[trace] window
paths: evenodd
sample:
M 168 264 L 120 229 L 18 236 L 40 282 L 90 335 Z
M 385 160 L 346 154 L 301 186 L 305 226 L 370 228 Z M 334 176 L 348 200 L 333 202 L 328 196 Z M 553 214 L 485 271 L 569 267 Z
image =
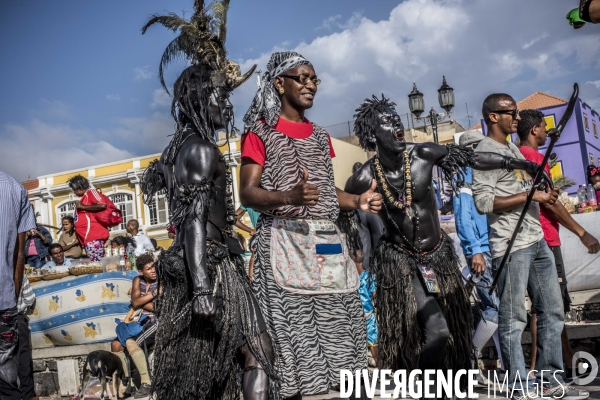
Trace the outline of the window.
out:
M 598 134 L 597 125 L 596 121 L 592 121 L 594 134 L 595 138 L 598 138 Z
M 153 203 L 147 207 L 149 207 L 149 213 L 150 225 L 155 225 L 164 224 L 169 221 L 169 211 L 167 199 L 165 193 L 158 193 L 154 196 Z
M 62 223 L 62 218 L 69 215 L 72 216 L 74 215 L 77 201 L 71 201 L 66 203 L 65 203 L 58 207 L 56 215 L 57 221 L 57 226 L 60 227 Z
M 594 165 L 594 157 L 592 153 L 589 153 L 589 157 L 590 165 Z
M 556 127 L 554 114 L 551 115 L 543 117 L 546 123 L 546 128 L 547 130 L 552 129 Z
M 587 114 L 583 113 L 584 125 L 586 131 L 589 131 L 589 127 L 588 118 Z
M 111 231 L 120 230 L 125 230 L 126 225 L 127 221 L 131 219 L 135 219 L 134 208 L 133 196 L 131 194 L 123 193 L 116 193 L 108 196 L 115 205 L 121 211 L 123 219 L 122 223 L 118 226 L 111 228 Z

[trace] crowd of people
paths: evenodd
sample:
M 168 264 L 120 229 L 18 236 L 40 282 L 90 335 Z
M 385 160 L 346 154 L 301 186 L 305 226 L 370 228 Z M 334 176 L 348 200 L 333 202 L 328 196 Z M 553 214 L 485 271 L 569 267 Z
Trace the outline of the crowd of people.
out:
M 276 52 L 270 58 L 256 94 L 244 118 L 239 188 L 243 207 L 235 211 L 231 190 L 234 181 L 228 163 L 215 144 L 215 131 L 231 128 L 233 111 L 228 95 L 252 74 L 241 75 L 240 67 L 226 58 L 224 32 L 201 36 L 191 49 L 179 48 L 194 63 L 179 75 L 172 92 L 176 131 L 160 159 L 150 163 L 141 181 L 146 204 L 151 202 L 157 192 L 164 191 L 169 201 L 173 244 L 156 259 L 143 253 L 157 246 L 141 232 L 138 220 L 127 220 L 126 231 L 131 237 L 114 238 L 122 243 L 136 242 L 138 276 L 132 282 L 131 311 L 118 328 L 110 349 L 122 361 L 127 378 L 131 377 L 128 359 L 132 359 L 142 381 L 134 397 L 141 398 L 154 394 L 160 399 L 237 399 L 242 391 L 245 400 L 298 399 L 340 388 L 340 370 L 366 370 L 368 348 L 377 367 L 394 370 L 457 370 L 473 368 L 484 345 L 494 336 L 511 399 L 526 400 L 551 397 L 572 400 L 589 398 L 589 391 L 566 385 L 561 370 L 576 368 L 563 320 L 570 303 L 558 232 L 560 224 L 578 236 L 590 254 L 600 252 L 600 244 L 573 219 L 557 199 L 548 168 L 544 173 L 544 186 L 532 186 L 543 156 L 538 152 L 548 134 L 541 112 L 518 109 L 513 97 L 502 93 L 488 95 L 481 108 L 488 136 L 469 131 L 461 136 L 459 145 L 405 142 L 403 125 L 392 101 L 384 96 L 368 98 L 356 109 L 354 131 L 362 148 L 376 155 L 354 169 L 343 190 L 334 185 L 332 159 L 336 156 L 327 131 L 304 116 L 313 103 L 321 81 L 312 63 L 297 52 Z M 101 260 L 110 230 L 100 215 L 110 207 L 104 196 L 79 174 L 67 182 L 79 199 L 74 216 L 62 219 L 63 232 L 57 242 L 36 221 L 24 187 L 0 170 L 0 392 L 2 399 L 35 399 L 26 313 L 35 300 L 24 272 L 25 265 L 61 273 L 84 254 L 91 261 Z M 464 273 L 450 237 L 441 228 L 439 214 L 455 213 L 457 232 L 467 264 Z M 527 324 L 526 295 L 532 300 L 533 360 L 527 368 L 520 338 Z M 245 252 L 234 233 L 234 225 L 251 235 L 252 262 L 247 273 L 241 255 Z M 452 206 L 440 204 L 440 185 L 434 179 L 434 169 L 441 170 L 454 192 Z M 226 29 L 197 4 L 194 20 L 201 29 Z M 526 215 L 503 270 L 498 270 L 522 211 Z M 588 179 L 600 191 L 600 168 L 589 168 Z M 515 131 L 520 137 L 520 148 L 506 139 Z M 494 275 L 498 278 L 497 292 L 488 293 Z M 240 221 L 245 212 L 251 217 L 252 228 Z M 525 211 L 524 206 L 531 190 L 534 203 Z M 148 362 L 147 349 L 154 347 L 154 363 Z M 472 313 L 471 295 L 480 311 Z M 466 376 L 457 385 L 466 387 Z M 366 396 L 357 388 L 356 398 Z M 154 17 L 144 29 L 160 19 Z

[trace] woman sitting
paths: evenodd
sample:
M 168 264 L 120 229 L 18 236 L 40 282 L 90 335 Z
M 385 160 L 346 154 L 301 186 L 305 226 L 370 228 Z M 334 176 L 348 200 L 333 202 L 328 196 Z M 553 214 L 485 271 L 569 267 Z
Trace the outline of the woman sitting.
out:
M 121 322 L 117 327 L 117 338 L 111 344 L 111 351 L 121 359 L 126 378 L 130 378 L 130 371 L 128 370 L 124 351 L 126 348 L 140 375 L 141 385 L 133 398 L 141 398 L 149 396 L 151 391 L 151 382 L 146 357 L 142 349 L 145 342 L 147 348 L 151 347 L 154 343 L 156 330 L 158 326 L 154 313 L 154 306 L 153 302 L 158 293 L 158 285 L 153 256 L 143 254 L 136 259 L 137 268 L 140 275 L 134 278 L 132 284 L 131 303 L 134 319 L 137 318 L 137 312 L 141 314 L 139 320 L 133 323 Z
M 62 217 L 62 228 L 63 232 L 59 238 L 58 243 L 62 246 L 64 253 L 65 257 L 72 259 L 79 259 L 82 255 L 82 248 L 80 243 L 75 232 L 74 222 L 74 218 L 69 215 Z

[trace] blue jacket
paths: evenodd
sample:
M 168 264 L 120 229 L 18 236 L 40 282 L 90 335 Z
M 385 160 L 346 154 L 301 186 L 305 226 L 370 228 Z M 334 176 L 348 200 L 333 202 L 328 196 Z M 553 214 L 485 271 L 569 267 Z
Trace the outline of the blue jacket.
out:
M 472 169 L 468 167 L 465 171 L 465 183 L 458 195 L 454 195 L 453 202 L 457 234 L 461 240 L 461 244 L 465 256 L 469 256 L 490 251 L 488 238 L 489 230 L 489 226 L 486 214 L 479 214 L 475 206 L 471 190 L 472 180 Z
M 44 235 L 46 239 L 45 243 L 37 236 L 33 238 L 38 255 L 39 258 L 42 259 L 49 255 L 48 249 L 52 242 L 52 238 L 48 230 L 41 226 L 37 225 L 36 228 L 40 234 Z M 27 254 L 27 250 L 32 239 L 31 238 L 26 240 L 25 247 L 25 254 Z

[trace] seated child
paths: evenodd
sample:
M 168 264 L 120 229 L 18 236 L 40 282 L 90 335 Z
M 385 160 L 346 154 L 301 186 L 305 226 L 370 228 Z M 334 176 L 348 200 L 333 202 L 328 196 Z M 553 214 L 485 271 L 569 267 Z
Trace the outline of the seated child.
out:
M 153 256 L 143 254 L 136 259 L 136 265 L 140 275 L 135 277 L 132 283 L 131 306 L 134 311 L 141 310 L 141 316 L 139 322 L 130 323 L 122 322 L 117 327 L 118 338 L 111 343 L 111 351 L 121 359 L 126 377 L 129 378 L 129 371 L 127 367 L 124 350 L 126 349 L 140 374 L 141 384 L 133 398 L 141 398 L 148 397 L 151 393 L 151 382 L 146 358 L 142 348 L 145 341 L 147 348 L 153 346 L 158 323 L 153 313 L 154 309 L 153 300 L 158 294 L 158 285 Z M 142 331 L 130 337 L 130 335 L 135 329 L 139 330 L 141 324 Z

